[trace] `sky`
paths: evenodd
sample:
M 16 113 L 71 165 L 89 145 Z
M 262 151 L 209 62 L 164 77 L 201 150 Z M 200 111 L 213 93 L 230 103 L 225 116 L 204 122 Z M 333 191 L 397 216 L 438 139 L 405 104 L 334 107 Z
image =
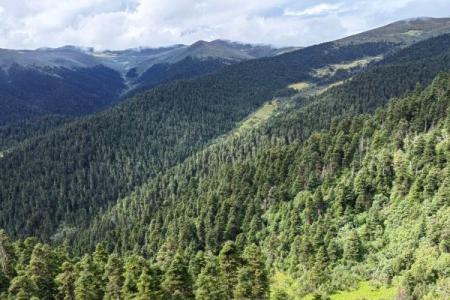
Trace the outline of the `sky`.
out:
M 0 0 L 0 48 L 27 49 L 73 45 L 84 47 L 93 47 L 99 50 L 144 47 L 156 47 L 177 44 L 190 44 L 198 40 L 224 39 L 249 43 L 268 44 L 278 47 L 287 46 L 306 46 L 343 37 L 387 24 L 398 20 L 419 17 L 450 17 L 450 0 L 331 0 L 327 1 L 299 0 L 130 0 Z

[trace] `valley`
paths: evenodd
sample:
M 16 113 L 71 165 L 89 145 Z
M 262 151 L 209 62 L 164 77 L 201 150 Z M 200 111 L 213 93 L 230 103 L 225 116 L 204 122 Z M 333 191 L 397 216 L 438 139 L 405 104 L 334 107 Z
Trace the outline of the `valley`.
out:
M 335 41 L 299 48 L 276 48 L 217 40 L 169 47 L 100 51 L 70 47 L 22 52 L 0 51 L 0 65 L 15 61 L 0 76 L 0 164 L 0 299 L 95 299 L 221 300 L 380 299 L 412 300 L 447 299 L 450 294 L 450 52 L 450 19 L 418 19 L 401 21 Z

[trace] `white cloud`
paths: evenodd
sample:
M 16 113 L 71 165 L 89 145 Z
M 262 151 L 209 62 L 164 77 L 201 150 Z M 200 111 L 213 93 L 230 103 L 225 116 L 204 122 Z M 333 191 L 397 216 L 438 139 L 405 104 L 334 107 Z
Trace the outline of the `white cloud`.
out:
M 332 13 L 336 13 L 341 11 L 338 10 L 342 7 L 342 3 L 333 4 L 325 3 L 320 3 L 320 4 L 312 6 L 302 10 L 294 10 L 286 9 L 284 13 L 287 16 L 314 16 Z
M 179 43 L 191 43 L 200 39 L 210 40 L 220 38 L 256 43 L 270 43 L 278 46 L 289 45 L 306 45 L 334 39 L 400 19 L 425 15 L 432 16 L 445 16 L 448 12 L 450 0 L 327 0 L 320 2 L 313 0 L 245 0 L 170 0 L 27 0 L 0 0 L 0 48 L 35 48 L 43 46 L 53 47 L 68 44 L 112 49 L 143 46 L 158 46 Z

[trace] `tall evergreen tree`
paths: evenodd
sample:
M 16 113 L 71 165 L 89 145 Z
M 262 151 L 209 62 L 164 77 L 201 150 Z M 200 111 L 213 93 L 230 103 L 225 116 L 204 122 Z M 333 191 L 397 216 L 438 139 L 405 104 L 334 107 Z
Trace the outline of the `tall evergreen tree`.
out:
M 4 230 L 0 230 L 0 293 L 4 292 L 8 287 L 11 280 L 15 275 L 15 271 L 16 257 L 13 244 L 9 237 Z
M 77 265 L 77 267 L 80 271 L 78 277 L 75 282 L 75 296 L 77 300 L 102 300 L 101 278 L 98 278 L 98 272 L 94 263 L 91 255 L 86 254 Z
M 127 258 L 125 262 L 124 273 L 124 282 L 121 293 L 122 293 L 122 298 L 126 300 L 127 299 L 134 299 L 138 293 L 138 289 L 137 284 L 142 273 L 142 272 L 147 266 L 145 259 L 138 255 L 134 254 Z
M 234 295 L 235 299 L 244 300 L 260 299 L 261 300 L 268 299 L 269 293 L 269 284 L 268 275 L 265 266 L 265 259 L 259 247 L 254 244 L 252 244 L 245 249 L 243 254 L 244 264 L 238 271 L 238 281 L 234 291 Z
M 29 265 L 26 270 L 27 274 L 37 287 L 37 295 L 41 300 L 47 299 L 51 299 L 52 295 L 56 295 L 57 288 L 54 279 L 58 272 L 58 267 L 56 257 L 49 245 L 38 243 L 34 248 L 31 257 Z
M 66 260 L 62 265 L 61 269 L 61 273 L 58 274 L 55 279 L 57 285 L 58 293 L 58 299 L 65 300 L 75 300 L 75 283 L 77 276 L 75 269 L 72 263 Z
M 233 290 L 237 283 L 237 275 L 238 269 L 242 262 L 239 251 L 236 245 L 233 241 L 228 241 L 224 243 L 224 244 L 218 256 L 218 263 L 220 279 L 220 284 L 223 285 L 223 289 L 225 293 L 225 299 L 231 300 L 233 297 Z
M 8 294 L 10 299 L 19 300 L 27 300 L 31 299 L 37 295 L 38 289 L 34 281 L 30 278 L 26 272 L 22 271 L 12 280 L 8 290 Z
M 106 282 L 105 292 L 103 300 L 118 300 L 122 299 L 121 294 L 121 290 L 123 286 L 124 280 L 123 274 L 124 272 L 123 263 L 121 257 L 115 253 L 109 255 L 108 261 L 105 267 L 104 282 Z
M 217 258 L 211 254 L 206 255 L 206 263 L 201 272 L 198 276 L 195 285 L 195 300 L 221 300 L 226 299 L 226 294 L 224 289 L 224 285 L 221 284 Z
M 182 254 L 178 251 L 174 257 L 170 265 L 166 271 L 164 281 L 163 280 L 162 285 L 170 300 L 183 300 L 194 299 L 192 284 L 192 280 L 190 275 L 188 271 L 188 267 L 186 262 Z
M 356 230 L 351 230 L 347 239 L 345 243 L 343 255 L 343 258 L 348 262 L 355 262 L 359 260 L 361 253 L 361 246 L 358 234 Z

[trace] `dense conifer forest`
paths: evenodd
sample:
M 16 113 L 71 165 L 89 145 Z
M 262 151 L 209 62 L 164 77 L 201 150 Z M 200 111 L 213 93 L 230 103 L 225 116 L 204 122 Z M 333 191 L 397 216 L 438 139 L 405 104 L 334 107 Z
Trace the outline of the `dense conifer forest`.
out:
M 446 34 L 407 46 L 384 42 L 336 44 L 325 43 L 278 56 L 248 61 L 222 68 L 214 73 L 193 79 L 171 82 L 140 93 L 107 110 L 82 118 L 49 116 L 0 127 L 0 254 L 0 299 L 133 299 L 204 300 L 239 299 L 272 300 L 333 299 L 339 293 L 359 289 L 366 285 L 382 294 L 381 299 L 414 300 L 448 299 L 450 291 L 450 37 Z M 354 61 L 368 60 L 366 65 L 349 67 Z
M 58 238 L 58 233 L 72 230 L 74 226 L 84 226 L 89 223 L 90 218 L 109 203 L 123 197 L 155 175 L 177 164 L 216 138 L 230 130 L 241 120 L 263 103 L 271 99 L 275 92 L 286 87 L 288 83 L 308 79 L 315 80 L 310 73 L 312 69 L 322 67 L 331 63 L 357 59 L 366 56 L 378 55 L 393 47 L 389 44 L 366 44 L 336 48 L 333 43 L 327 43 L 272 58 L 250 61 L 228 67 L 216 74 L 189 81 L 180 81 L 152 89 L 101 113 L 66 124 L 38 138 L 30 139 L 22 143 L 12 151 L 4 151 L 4 159 L 0 159 L 0 179 L 4 184 L 0 196 L 3 200 L 0 204 L 0 225 L 14 235 L 22 236 L 32 234 L 47 240 L 51 237 Z

